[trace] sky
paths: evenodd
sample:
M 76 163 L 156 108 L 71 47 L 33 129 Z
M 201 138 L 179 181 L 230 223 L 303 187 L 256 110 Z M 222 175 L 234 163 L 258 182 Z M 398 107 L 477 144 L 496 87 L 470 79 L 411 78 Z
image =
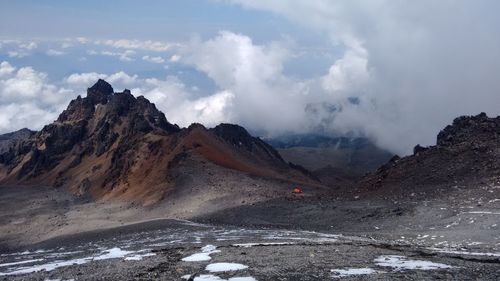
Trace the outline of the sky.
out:
M 401 155 L 409 154 L 416 144 L 433 145 L 438 132 L 460 115 L 473 115 L 485 112 L 492 117 L 500 114 L 500 19 L 495 12 L 500 10 L 500 2 L 493 0 L 390 1 L 386 0 L 201 0 L 169 1 L 151 0 L 65 1 L 3 0 L 0 12 L 0 134 L 26 127 L 36 130 L 53 121 L 69 102 L 101 78 L 110 82 L 117 92 L 127 88 L 136 96 L 143 95 L 157 105 L 170 122 L 185 126 L 197 122 L 210 127 L 222 122 L 238 123 L 261 137 L 276 137 L 281 135 L 311 133 L 333 136 L 366 136 L 381 147 Z

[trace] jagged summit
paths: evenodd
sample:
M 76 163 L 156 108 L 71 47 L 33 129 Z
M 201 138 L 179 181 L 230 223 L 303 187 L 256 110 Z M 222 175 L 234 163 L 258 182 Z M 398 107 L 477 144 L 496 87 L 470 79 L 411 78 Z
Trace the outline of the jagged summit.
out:
M 402 191 L 415 191 L 417 187 L 433 187 L 441 185 L 448 185 L 455 186 L 459 184 L 470 186 L 483 182 L 500 179 L 500 129 L 500 117 L 490 118 L 484 113 L 474 116 L 464 116 L 456 118 L 453 123 L 444 128 L 437 136 L 437 145 L 428 147 L 416 146 L 413 155 L 401 158 L 395 157 L 372 174 L 363 179 L 363 185 L 372 188 L 396 188 Z
M 92 100 L 95 104 L 99 102 L 101 102 L 106 103 L 104 99 L 108 96 L 113 94 L 114 92 L 113 87 L 107 82 L 101 79 L 99 79 L 93 86 L 87 89 L 87 97 Z
M 156 202 L 177 186 L 176 172 L 184 160 L 191 159 L 190 165 L 198 166 L 207 161 L 211 162 L 221 169 L 230 169 L 261 176 L 286 179 L 294 178 L 307 181 L 311 180 L 302 172 L 289 166 L 274 149 L 258 138 L 254 138 L 243 128 L 236 125 L 223 124 L 209 130 L 201 125 L 193 125 L 186 129 L 180 129 L 177 125 L 169 123 L 164 114 L 143 96 L 134 97 L 129 90 L 116 93 L 108 82 L 99 79 L 96 84 L 89 88 L 86 97 L 79 96 L 71 102 L 55 121 L 36 133 L 11 145 L 5 152 L 0 154 L 0 183 L 31 184 L 39 184 L 68 187 L 73 192 L 82 195 L 90 195 L 96 198 L 123 198 L 144 203 Z M 196 177 L 196 173 L 189 175 Z
M 500 117 L 490 118 L 484 112 L 474 116 L 464 116 L 456 118 L 451 125 L 449 125 L 438 134 L 437 139 L 437 145 L 442 146 L 450 146 L 473 141 L 475 142 L 482 141 L 482 142 L 500 139 Z

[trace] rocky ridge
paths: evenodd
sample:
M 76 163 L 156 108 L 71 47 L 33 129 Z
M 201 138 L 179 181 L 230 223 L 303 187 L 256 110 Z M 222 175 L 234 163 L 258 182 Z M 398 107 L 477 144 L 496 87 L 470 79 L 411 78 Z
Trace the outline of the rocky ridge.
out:
M 176 188 L 176 181 L 173 172 L 181 161 L 193 157 L 200 161 L 207 160 L 221 167 L 265 177 L 311 181 L 305 174 L 287 164 L 273 148 L 258 138 L 254 138 L 242 127 L 229 124 L 222 124 L 212 129 L 207 129 L 201 125 L 195 123 L 185 130 L 176 125 L 169 123 L 164 114 L 144 97 L 134 97 L 128 89 L 117 93 L 105 80 L 100 80 L 88 89 L 86 97 L 78 97 L 72 101 L 55 122 L 46 126 L 38 132 L 16 141 L 0 156 L 0 182 L 4 184 L 39 184 L 51 186 L 65 186 L 76 194 L 89 195 L 95 198 L 123 198 L 147 204 L 161 200 L 171 190 Z
M 458 117 L 438 134 L 436 145 L 428 147 L 415 146 L 413 155 L 401 158 L 396 156 L 373 173 L 364 178 L 361 182 L 361 186 L 370 189 L 391 189 L 395 188 L 403 192 L 418 187 L 456 186 L 460 185 L 471 186 L 475 183 L 485 183 L 489 181 L 493 182 L 500 178 L 500 121 L 500 117 L 490 118 L 484 113 L 474 116 L 466 116 Z

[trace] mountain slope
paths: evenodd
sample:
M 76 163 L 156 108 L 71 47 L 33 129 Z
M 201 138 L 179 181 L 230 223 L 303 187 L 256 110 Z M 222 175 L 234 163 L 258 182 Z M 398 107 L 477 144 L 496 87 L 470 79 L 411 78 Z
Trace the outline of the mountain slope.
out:
M 12 147 L 14 146 L 17 141 L 30 138 L 31 137 L 36 133 L 26 128 L 23 128 L 23 129 L 13 132 L 1 135 L 0 136 L 0 154 L 7 152 Z
M 313 182 L 309 177 L 287 165 L 274 149 L 259 139 L 251 136 L 242 128 L 236 125 L 222 124 L 209 130 L 201 125 L 194 124 L 185 130 L 168 122 L 164 114 L 142 96 L 136 98 L 127 90 L 116 93 L 107 82 L 100 80 L 88 90 L 87 97 L 74 99 L 55 122 L 46 126 L 30 138 L 19 141 L 14 148 L 0 155 L 0 181 L 4 184 L 20 184 L 58 186 L 65 186 L 78 195 L 89 195 L 98 199 L 123 199 L 148 204 L 159 201 L 178 186 L 173 176 L 179 163 L 189 158 L 198 161 L 209 161 L 221 167 L 264 177 L 309 182 Z
M 381 149 L 376 146 L 369 140 L 365 138 L 331 137 L 309 134 L 303 135 L 291 135 L 268 140 L 271 145 L 276 148 L 285 160 L 294 163 L 299 164 L 309 170 L 325 184 L 332 186 L 339 186 L 351 183 L 358 179 L 367 173 L 375 170 L 381 165 L 387 162 L 393 155 L 387 151 Z
M 452 125 L 448 126 L 437 135 L 437 145 L 428 147 L 415 146 L 414 154 L 403 158 L 395 157 L 376 171 L 361 181 L 361 186 L 366 189 L 381 192 L 404 194 L 410 192 L 425 190 L 432 192 L 438 191 L 438 187 L 455 187 L 460 186 L 473 187 L 477 184 L 484 184 L 488 182 L 496 183 L 500 177 L 500 117 L 488 118 L 483 112 L 476 116 L 464 116 L 455 119 Z

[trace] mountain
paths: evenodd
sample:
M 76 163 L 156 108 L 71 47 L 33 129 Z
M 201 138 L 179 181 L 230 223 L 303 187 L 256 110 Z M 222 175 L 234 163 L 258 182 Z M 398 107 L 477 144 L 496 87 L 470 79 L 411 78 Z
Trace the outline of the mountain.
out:
M 300 182 L 315 182 L 304 171 L 295 168 L 284 161 L 276 150 L 258 138 L 252 137 L 243 127 L 224 123 L 209 130 L 198 123 L 182 129 L 176 125 L 169 123 L 164 114 L 144 97 L 134 97 L 128 89 L 117 93 L 106 81 L 100 80 L 87 90 L 87 96 L 83 98 L 79 96 L 69 104 L 68 108 L 61 113 L 57 120 L 35 133 L 19 140 L 6 151 L 0 154 L 0 183 L 14 185 L 43 185 L 69 188 L 73 193 L 98 199 L 123 199 L 146 204 L 158 202 L 180 187 L 181 181 L 178 177 L 184 164 L 190 161 L 191 168 L 195 166 L 200 168 L 191 172 L 190 177 L 195 177 L 204 170 L 207 162 L 221 169 L 229 169 L 261 177 Z
M 27 139 L 33 136 L 36 132 L 30 130 L 26 128 L 24 128 L 17 131 L 1 135 L 0 136 L 0 154 L 7 152 L 16 142 L 20 140 Z
M 331 137 L 313 134 L 297 134 L 284 136 L 277 138 L 267 139 L 266 141 L 279 151 L 285 160 L 302 166 L 309 170 L 324 183 L 333 186 L 337 186 L 352 183 L 367 173 L 375 170 L 380 166 L 388 161 L 393 155 L 389 152 L 379 148 L 367 138 L 357 137 Z
M 362 188 L 382 194 L 390 194 L 403 196 L 409 192 L 414 192 L 428 197 L 430 193 L 437 193 L 444 189 L 457 188 L 473 188 L 487 184 L 496 184 L 500 178 L 500 117 L 490 118 L 484 113 L 475 116 L 464 116 L 456 118 L 453 123 L 445 128 L 438 134 L 436 145 L 428 147 L 415 146 L 413 155 L 402 158 L 394 157 L 387 163 L 361 181 Z

